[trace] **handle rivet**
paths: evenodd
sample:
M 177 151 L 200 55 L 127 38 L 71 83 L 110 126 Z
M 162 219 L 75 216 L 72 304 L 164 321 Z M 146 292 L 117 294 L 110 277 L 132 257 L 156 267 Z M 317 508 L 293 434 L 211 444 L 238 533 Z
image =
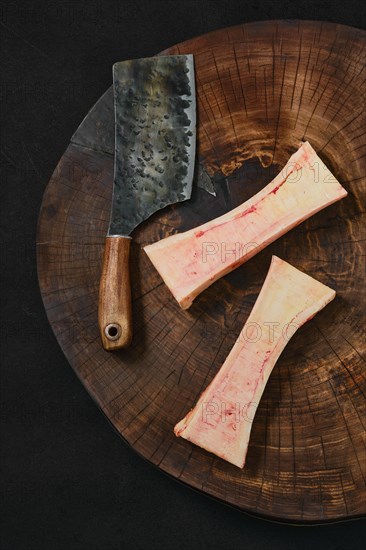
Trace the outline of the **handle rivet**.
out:
M 104 331 L 106 336 L 110 341 L 114 341 L 120 338 L 121 334 L 121 326 L 117 323 L 111 323 L 106 326 Z

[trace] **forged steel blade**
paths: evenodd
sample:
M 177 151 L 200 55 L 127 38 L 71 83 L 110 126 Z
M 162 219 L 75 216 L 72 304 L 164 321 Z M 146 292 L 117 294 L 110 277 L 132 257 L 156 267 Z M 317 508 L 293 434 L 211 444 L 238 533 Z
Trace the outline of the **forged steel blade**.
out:
M 133 60 L 116 63 L 113 67 L 114 100 L 115 112 L 115 156 L 113 198 L 110 225 L 108 235 L 129 235 L 133 229 L 152 214 L 168 205 L 188 199 L 191 195 L 195 156 L 196 134 L 196 109 L 193 55 L 177 55 Z

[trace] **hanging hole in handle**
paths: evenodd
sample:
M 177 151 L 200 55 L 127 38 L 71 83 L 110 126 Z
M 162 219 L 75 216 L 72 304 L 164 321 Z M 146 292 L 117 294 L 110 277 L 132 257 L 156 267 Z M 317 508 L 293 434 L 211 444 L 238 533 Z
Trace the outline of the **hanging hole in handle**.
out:
M 105 328 L 105 334 L 107 338 L 111 341 L 114 341 L 118 339 L 121 335 L 121 326 L 117 323 L 110 323 L 112 324 L 108 324 Z

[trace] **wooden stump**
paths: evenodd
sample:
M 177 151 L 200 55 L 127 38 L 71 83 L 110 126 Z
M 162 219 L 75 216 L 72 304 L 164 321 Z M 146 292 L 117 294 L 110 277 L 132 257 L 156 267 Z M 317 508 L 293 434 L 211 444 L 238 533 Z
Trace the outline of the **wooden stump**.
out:
M 109 354 L 101 347 L 97 319 L 98 292 L 103 246 L 109 219 L 113 173 L 113 109 L 111 89 L 107 91 L 80 126 L 52 176 L 44 196 L 38 227 L 38 266 L 40 286 L 48 318 L 64 352 L 79 378 L 124 439 L 141 455 L 166 472 L 193 487 L 245 511 L 270 518 L 296 522 L 316 522 L 352 518 L 365 514 L 365 358 L 364 315 L 365 236 L 364 213 L 365 189 L 365 32 L 356 29 L 328 23 L 282 21 L 254 23 L 217 31 L 171 48 L 164 53 L 193 53 L 195 57 L 198 109 L 198 154 L 206 177 L 210 177 L 216 189 L 216 198 L 196 187 L 191 200 L 157 213 L 135 231 L 132 247 L 132 271 L 134 336 L 132 348 Z M 173 425 L 187 413 L 224 361 L 247 318 L 266 275 L 273 253 L 338 291 L 335 301 L 297 332 L 276 365 L 256 413 L 246 465 L 243 471 L 173 435 Z M 252 196 L 277 174 L 303 138 L 309 141 L 350 194 L 347 198 L 312 217 L 201 294 L 187 312 L 181 310 L 140 247 L 214 218 Z

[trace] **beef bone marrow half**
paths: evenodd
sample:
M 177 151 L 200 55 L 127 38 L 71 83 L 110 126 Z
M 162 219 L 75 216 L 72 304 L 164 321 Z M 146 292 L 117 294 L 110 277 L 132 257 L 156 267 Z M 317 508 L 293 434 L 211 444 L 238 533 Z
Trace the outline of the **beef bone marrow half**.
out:
M 201 292 L 221 277 L 242 264 L 279 237 L 317 212 L 346 196 L 346 191 L 318 156 L 309 143 L 305 142 L 290 158 L 287 164 L 273 180 L 258 193 L 238 207 L 215 219 L 189 231 L 171 236 L 143 248 L 166 284 L 182 308 L 187 309 Z
M 235 465 L 242 468 L 245 462 L 254 415 L 271 372 L 288 341 L 298 328 L 322 309 L 335 297 L 335 291 L 309 276 L 274 255 L 269 271 L 250 315 L 233 347 L 221 368 L 205 391 L 200 396 L 196 405 L 174 428 L 175 434 L 193 443 Z

